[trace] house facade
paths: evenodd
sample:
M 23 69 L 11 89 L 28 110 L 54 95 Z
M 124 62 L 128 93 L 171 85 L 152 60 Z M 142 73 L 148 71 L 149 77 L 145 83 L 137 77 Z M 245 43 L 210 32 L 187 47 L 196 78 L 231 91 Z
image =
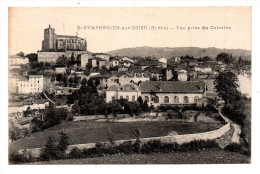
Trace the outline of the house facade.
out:
M 137 98 L 142 95 L 141 94 L 140 87 L 139 87 L 136 85 L 132 84 L 118 85 L 115 84 L 111 86 L 106 90 L 106 102 L 110 102 L 114 100 L 123 99 L 125 99 L 129 101 L 137 101 Z
M 43 75 L 29 75 L 29 77 L 27 78 L 23 78 L 19 79 L 18 84 L 18 93 L 21 94 L 37 93 L 41 93 L 43 90 Z

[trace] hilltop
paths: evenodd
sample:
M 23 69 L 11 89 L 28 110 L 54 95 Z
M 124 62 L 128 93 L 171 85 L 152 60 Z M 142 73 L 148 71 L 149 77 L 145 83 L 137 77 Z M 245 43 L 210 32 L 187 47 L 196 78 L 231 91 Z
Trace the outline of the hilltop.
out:
M 235 58 L 239 58 L 240 55 L 243 59 L 250 60 L 251 60 L 251 52 L 250 50 L 240 49 L 223 49 L 212 47 L 207 48 L 191 47 L 151 47 L 143 46 L 145 47 L 126 48 L 115 50 L 113 50 L 106 53 L 113 55 L 114 56 L 118 55 L 119 56 L 127 56 L 132 57 L 136 56 L 145 57 L 149 57 L 147 56 L 159 58 L 164 57 L 168 59 L 169 58 L 177 56 L 183 56 L 188 55 L 193 56 L 196 58 L 202 57 L 204 56 L 208 56 L 212 58 L 216 58 L 217 55 L 222 52 L 225 52 L 232 55 Z

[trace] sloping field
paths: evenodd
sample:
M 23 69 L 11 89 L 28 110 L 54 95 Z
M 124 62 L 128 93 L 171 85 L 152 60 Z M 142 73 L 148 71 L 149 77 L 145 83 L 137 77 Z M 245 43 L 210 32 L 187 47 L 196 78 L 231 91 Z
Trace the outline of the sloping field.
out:
M 55 138 L 55 142 L 59 142 L 59 132 L 62 131 L 68 133 L 70 139 L 69 140 L 70 144 L 77 144 L 92 143 L 99 142 L 108 141 L 106 132 L 109 128 L 114 135 L 115 140 L 131 139 L 135 138 L 132 132 L 139 127 L 142 133 L 141 138 L 152 137 L 165 136 L 169 134 L 170 132 L 175 131 L 179 134 L 185 134 L 200 133 L 218 129 L 223 125 L 219 123 L 184 123 L 169 121 L 140 122 L 126 122 L 122 123 L 116 122 L 112 123 L 104 122 L 100 122 L 88 121 L 86 122 L 68 122 L 57 125 L 53 127 L 37 133 L 33 134 L 29 137 L 25 137 L 10 143 L 10 150 L 15 151 L 21 149 L 35 148 L 44 146 L 48 136 L 52 136 Z

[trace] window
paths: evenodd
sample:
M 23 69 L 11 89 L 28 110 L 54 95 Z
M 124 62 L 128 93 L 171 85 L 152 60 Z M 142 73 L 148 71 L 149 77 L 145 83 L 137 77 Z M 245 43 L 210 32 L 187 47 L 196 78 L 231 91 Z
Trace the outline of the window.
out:
M 189 98 L 186 96 L 184 96 L 184 103 L 189 103 Z
M 174 103 L 179 103 L 179 99 L 176 95 L 174 98 Z
M 145 100 L 148 104 L 149 100 L 149 97 L 147 96 L 145 96 Z
M 128 101 L 129 100 L 129 96 L 126 96 L 126 100 Z
M 199 99 L 199 97 L 197 96 L 194 97 L 194 102 L 196 103 Z
M 132 96 L 132 101 L 135 101 L 135 96 Z
M 169 98 L 170 97 L 166 96 L 164 98 L 164 103 L 169 103 Z
M 154 101 L 155 103 L 159 103 L 159 97 L 157 96 L 155 96 Z

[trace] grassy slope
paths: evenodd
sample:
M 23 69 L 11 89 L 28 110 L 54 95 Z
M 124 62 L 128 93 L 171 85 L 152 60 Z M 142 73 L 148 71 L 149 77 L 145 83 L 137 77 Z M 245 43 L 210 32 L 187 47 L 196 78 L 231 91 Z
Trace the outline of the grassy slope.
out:
M 137 128 L 141 129 L 142 135 L 141 137 L 147 137 L 166 136 L 171 131 L 175 131 L 181 134 L 185 134 L 205 132 L 216 129 L 222 126 L 221 124 L 217 123 L 178 123 L 169 121 L 145 122 L 111 123 L 87 121 L 89 122 L 68 122 L 60 124 L 46 130 L 33 134 L 29 137 L 22 138 L 10 144 L 10 149 L 11 151 L 20 149 L 29 148 L 43 147 L 45 143 L 48 136 L 53 136 L 56 142 L 60 141 L 58 132 L 63 131 L 69 134 L 70 140 L 70 144 L 81 144 L 94 142 L 101 141 L 108 141 L 107 138 L 106 131 L 109 127 L 113 133 L 116 140 L 127 139 L 135 138 L 132 131 Z
M 111 156 L 97 157 L 93 158 L 73 159 L 61 160 L 51 161 L 40 163 L 40 162 L 35 164 L 232 164 L 245 163 L 249 163 L 249 157 L 238 153 L 224 151 L 204 150 L 206 151 L 193 152 L 189 152 L 167 153 L 156 153 L 144 155 L 144 154 L 121 155 L 121 154 Z

